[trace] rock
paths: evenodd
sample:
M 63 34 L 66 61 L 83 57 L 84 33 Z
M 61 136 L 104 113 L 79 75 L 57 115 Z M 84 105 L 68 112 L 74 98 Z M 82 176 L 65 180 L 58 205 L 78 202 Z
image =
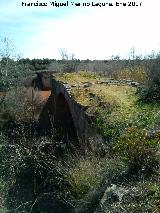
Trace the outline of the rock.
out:
M 115 80 L 111 82 L 113 83 L 111 84 L 116 84 L 121 83 L 119 81 Z
M 129 79 L 125 81 L 128 83 L 131 83 L 133 81 Z
M 83 82 L 83 84 L 89 84 L 91 87 L 92 83 L 88 81 L 87 82 Z
M 93 84 L 89 82 L 85 83 L 83 83 L 82 88 L 86 88 L 91 86 Z
M 71 89 L 71 86 L 67 84 L 64 84 L 65 88 L 67 89 Z
M 68 83 L 64 81 L 60 81 L 60 83 L 64 84 L 62 85 L 67 85 Z
M 118 187 L 117 185 L 113 184 L 112 183 L 111 187 L 108 187 L 105 192 L 103 197 L 100 202 L 100 206 L 105 206 L 109 204 L 115 203 L 116 202 L 120 202 L 126 200 L 124 201 L 129 200 L 134 198 L 137 193 L 137 191 L 130 191 L 124 187 Z
M 116 193 L 117 186 L 114 184 L 112 184 L 112 186 L 107 188 L 101 201 L 100 205 L 104 205 L 107 201 L 107 203 L 110 202 L 108 203 L 118 202 L 119 200 L 119 198 L 117 194 Z
M 131 82 L 131 86 L 137 87 L 138 85 L 139 87 L 139 83 L 137 82 Z
M 127 82 L 126 84 L 130 86 L 131 86 L 131 82 Z
M 107 84 L 112 83 L 112 81 L 108 79 L 108 80 L 97 81 L 97 84 Z
M 75 85 L 71 85 L 71 87 L 78 87 L 78 84 L 73 84 Z

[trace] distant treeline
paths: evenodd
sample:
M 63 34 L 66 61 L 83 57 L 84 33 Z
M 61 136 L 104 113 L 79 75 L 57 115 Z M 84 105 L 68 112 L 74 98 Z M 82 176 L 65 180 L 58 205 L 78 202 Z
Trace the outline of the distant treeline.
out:
M 5 65 L 9 63 L 15 63 L 18 65 L 22 65 L 33 71 L 43 70 L 47 70 L 49 68 L 54 70 L 55 69 L 55 65 L 57 65 L 57 71 L 59 70 L 58 65 L 68 65 L 68 69 L 62 71 L 77 71 L 83 69 L 81 70 L 98 71 L 106 71 L 116 67 L 120 68 L 125 66 L 142 65 L 147 62 L 160 60 L 160 57 L 152 58 L 140 59 L 142 58 L 128 59 L 124 59 L 116 58 L 105 60 L 88 60 L 90 59 L 83 60 L 77 59 L 67 60 L 63 59 L 61 60 L 45 58 L 41 59 L 35 59 L 23 58 L 18 60 L 14 60 L 9 58 L 3 57 L 0 61 L 0 65 Z

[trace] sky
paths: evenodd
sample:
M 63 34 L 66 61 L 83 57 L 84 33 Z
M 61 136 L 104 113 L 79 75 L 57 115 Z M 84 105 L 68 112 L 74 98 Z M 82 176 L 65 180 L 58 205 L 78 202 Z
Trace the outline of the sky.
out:
M 51 6 L 52 0 L 22 0 L 0 0 L 0 37 L 2 38 L 6 37 L 13 41 L 16 47 L 16 51 L 21 54 L 23 58 L 49 58 L 60 59 L 61 57 L 59 49 L 64 49 L 70 54 L 74 53 L 76 58 L 83 59 L 107 59 L 114 55 L 119 55 L 123 58 L 127 58 L 131 48 L 134 48 L 137 55 L 143 55 L 151 53 L 151 51 L 159 52 L 160 48 L 160 30 L 159 26 L 160 16 L 160 0 L 145 0 L 135 1 L 137 5 L 142 5 L 137 7 L 129 6 L 115 6 L 117 1 L 119 3 L 130 2 L 125 0 L 72 0 L 68 2 L 68 6 L 59 7 Z M 47 7 L 37 6 L 22 6 L 22 3 L 47 3 Z M 92 6 L 98 3 L 109 3 L 113 3 L 114 7 L 104 6 Z M 63 0 L 58 0 L 53 3 L 66 3 L 67 1 Z M 81 5 L 86 2 L 92 5 L 85 7 Z M 75 6 L 75 3 L 81 3 L 80 7 Z

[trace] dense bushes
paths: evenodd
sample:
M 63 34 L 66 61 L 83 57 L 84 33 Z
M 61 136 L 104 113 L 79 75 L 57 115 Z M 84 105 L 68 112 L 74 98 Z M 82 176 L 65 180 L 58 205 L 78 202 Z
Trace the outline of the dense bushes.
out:
M 51 207 L 55 201 L 58 202 L 59 209 L 63 203 L 63 210 L 59 212 L 73 212 L 68 210 L 64 208 L 72 208 L 75 204 L 79 203 L 79 199 L 83 199 L 89 192 L 98 188 L 106 172 L 117 170 L 121 171 L 125 168 L 119 161 L 117 167 L 116 159 L 99 158 L 94 155 L 89 153 L 85 156 L 72 155 L 69 153 L 62 157 L 57 157 L 56 142 L 53 138 L 42 137 L 38 138 L 33 135 L 29 139 L 25 132 L 23 132 L 23 136 L 19 137 L 19 140 L 12 140 L 4 135 L 0 139 L 0 162 L 1 166 L 0 171 L 0 175 L 1 185 L 5 184 L 5 188 L 0 188 L 0 193 L 3 194 L 4 203 L 8 210 L 12 212 L 18 211 L 19 212 L 53 212 L 53 208 Z M 55 213 L 60 211 L 54 209 Z
M 153 60 L 155 61 L 151 61 L 149 65 L 147 71 L 146 69 L 148 79 L 147 80 L 144 86 L 144 87 L 141 88 L 140 93 L 141 100 L 148 102 L 159 101 L 160 101 L 160 60 Z
M 156 155 L 158 147 L 159 142 L 160 144 L 160 139 L 158 135 L 157 134 L 157 139 L 155 136 L 155 139 L 150 139 L 148 135 L 146 130 L 139 129 L 135 127 L 131 127 L 126 129 L 126 130 L 119 139 L 117 143 L 114 148 L 116 151 L 128 165 L 130 170 L 137 171 L 142 169 L 147 171 L 148 173 L 149 169 L 151 172 L 158 164 L 158 160 Z
M 2 58 L 2 60 L 0 62 L 0 91 L 6 91 L 10 89 L 12 87 L 18 86 L 23 84 L 22 83 L 24 78 L 28 78 L 28 76 L 33 76 L 34 73 L 30 70 L 28 66 L 24 64 L 19 64 L 18 61 L 15 61 L 9 58 Z
M 144 83 L 146 79 L 146 74 L 143 67 L 142 66 L 138 66 L 136 64 L 132 70 L 128 68 L 124 68 L 116 71 L 113 71 L 112 76 L 113 78 L 118 80 L 123 79 L 129 79 L 133 81 L 139 82 L 140 83 Z
M 55 161 L 54 148 L 54 142 L 46 138 L 41 138 L 37 139 L 36 137 L 32 135 L 33 138 L 27 139 L 24 132 L 20 139 L 20 140 L 12 141 L 4 135 L 2 139 L 1 137 L 0 156 L 1 156 L 0 161 L 1 167 L 0 174 L 1 181 L 5 183 L 5 193 L 3 189 L 2 189 L 1 193 L 4 193 L 4 199 L 8 209 L 13 213 L 18 207 L 18 212 L 30 212 L 33 205 L 38 204 L 38 198 L 45 194 L 50 194 L 53 201 L 56 197 L 58 198 L 63 179 L 63 177 L 60 173 L 61 166 L 60 168 L 61 163 Z M 43 199 L 43 203 L 48 200 Z M 48 148 L 49 153 L 45 152 Z M 65 183 L 63 190 L 65 189 Z
M 7 93 L 2 103 L 1 104 L 1 112 L 2 117 L 7 116 L 11 118 L 16 122 L 33 122 L 37 120 L 40 112 L 42 110 L 43 102 L 40 97 L 38 91 L 35 90 L 31 88 L 19 87 L 20 88 L 17 87 L 8 92 Z

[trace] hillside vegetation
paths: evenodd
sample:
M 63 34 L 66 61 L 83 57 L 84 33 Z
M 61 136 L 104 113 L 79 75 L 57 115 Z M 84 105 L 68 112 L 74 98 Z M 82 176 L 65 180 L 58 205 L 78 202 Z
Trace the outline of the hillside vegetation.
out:
M 70 85 L 72 97 L 79 103 L 85 107 L 86 113 L 92 120 L 91 127 L 101 136 L 102 140 L 98 138 L 93 144 L 97 144 L 94 150 L 85 150 L 85 154 L 81 154 L 80 150 L 70 151 L 67 147 L 62 150 L 56 140 L 56 129 L 51 136 L 45 135 L 39 135 L 36 128 L 38 116 L 42 109 L 44 103 L 40 101 L 35 90 L 31 91 L 33 97 L 27 96 L 28 89 L 24 88 L 18 89 L 12 88 L 12 91 L 8 92 L 1 102 L 1 119 L 0 158 L 1 168 L 0 170 L 1 212 L 54 212 L 77 212 L 159 212 L 160 208 L 160 173 L 159 169 L 160 155 L 160 105 L 158 97 L 153 98 L 150 92 L 153 88 L 154 94 L 159 94 L 157 87 L 157 76 L 150 80 L 147 72 L 144 68 L 138 69 L 132 67 L 132 71 L 128 68 L 124 70 L 120 69 L 121 77 L 117 77 L 117 70 L 114 73 L 115 78 L 100 74 L 94 72 L 84 71 L 69 73 L 56 74 L 56 79 L 61 82 Z M 134 75 L 130 74 L 134 69 Z M 101 190 L 105 185 L 105 189 Z
M 97 74 L 89 72 L 80 72 L 76 73 L 69 73 L 63 74 L 57 77 L 59 81 L 67 83 L 71 86 L 71 94 L 76 101 L 86 107 L 86 113 L 92 117 L 92 126 L 103 138 L 103 144 L 98 151 L 99 154 L 103 155 L 115 160 L 118 156 L 118 161 L 112 165 L 111 161 L 112 168 L 124 169 L 125 164 L 129 175 L 137 175 L 134 181 L 135 186 L 140 192 L 146 196 L 139 196 L 139 202 L 135 202 L 133 197 L 133 202 L 127 204 L 119 203 L 122 208 L 112 206 L 111 209 L 114 212 L 116 208 L 120 212 L 127 211 L 132 212 L 146 212 L 159 211 L 159 171 L 159 167 L 160 157 L 159 153 L 160 139 L 160 102 L 144 101 L 141 97 L 141 91 L 144 90 L 145 81 L 143 81 L 143 88 L 140 83 L 136 88 L 132 86 L 130 81 L 125 81 L 121 79 L 118 81 L 107 79 Z M 148 197 L 149 190 L 154 184 L 155 194 L 154 193 Z M 149 176 L 151 179 L 145 182 L 143 178 Z M 108 164 L 105 162 L 102 167 L 108 171 L 110 171 L 105 167 Z M 152 175 L 156 170 L 156 175 L 152 179 Z M 141 183 L 141 177 L 146 184 Z M 127 187 L 132 188 L 127 182 Z M 156 206 L 154 206 L 152 202 L 156 202 Z M 156 196 L 156 201 L 154 200 L 154 196 Z M 146 79 L 146 75 L 145 73 L 144 79 Z M 108 149 L 109 150 L 109 156 L 108 156 Z M 105 211 L 107 212 L 107 207 Z

